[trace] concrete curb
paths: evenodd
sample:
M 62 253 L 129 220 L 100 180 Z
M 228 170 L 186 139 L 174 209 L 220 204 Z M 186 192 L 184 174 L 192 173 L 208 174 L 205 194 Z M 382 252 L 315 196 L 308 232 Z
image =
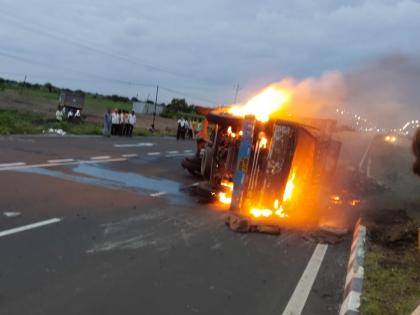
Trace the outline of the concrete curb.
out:
M 355 226 L 349 261 L 347 271 L 347 275 L 344 290 L 343 302 L 340 309 L 340 315 L 353 315 L 360 314 L 359 310 L 360 304 L 360 299 L 362 291 L 364 271 L 365 246 L 366 236 L 366 226 L 361 225 L 360 218 Z

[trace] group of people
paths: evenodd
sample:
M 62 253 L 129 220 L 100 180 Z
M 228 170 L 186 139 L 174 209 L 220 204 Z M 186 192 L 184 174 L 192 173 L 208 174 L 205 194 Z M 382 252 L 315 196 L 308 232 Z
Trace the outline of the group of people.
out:
M 65 107 L 58 106 L 56 113 L 56 119 L 57 121 L 61 121 L 64 119 L 66 119 L 70 121 L 80 121 L 81 119 L 81 113 L 80 109 L 67 108 Z
M 116 135 L 123 136 L 127 136 L 131 137 L 133 132 L 134 127 L 137 119 L 134 111 L 130 112 L 125 110 L 116 109 L 112 111 L 108 109 L 104 116 L 104 135 L 107 136 Z
M 181 117 L 177 122 L 177 131 L 176 136 L 177 140 L 182 139 L 182 140 L 189 139 L 193 139 L 199 131 L 201 128 L 201 123 L 194 120 L 193 121 L 189 120 L 189 121 Z

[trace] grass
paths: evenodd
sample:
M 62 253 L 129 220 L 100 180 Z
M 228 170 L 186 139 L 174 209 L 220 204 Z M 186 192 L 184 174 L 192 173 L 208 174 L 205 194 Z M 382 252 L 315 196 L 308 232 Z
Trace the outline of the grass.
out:
M 390 248 L 381 246 L 376 244 L 371 244 L 367 252 L 365 263 L 365 278 L 361 306 L 361 313 L 365 315 L 396 315 L 411 314 L 420 302 L 420 256 L 417 249 L 416 244 L 412 244 L 408 247 L 403 249 Z
M 44 115 L 38 113 L 26 111 L 8 110 L 0 110 L 0 134 L 4 135 L 15 134 L 38 134 L 51 128 L 56 129 L 62 129 L 68 133 L 77 134 L 101 134 L 101 125 L 96 123 L 87 122 L 77 123 L 72 123 L 64 121 L 60 122 L 50 119 L 46 119 Z
M 48 129 L 61 129 L 70 134 L 85 135 L 101 135 L 103 126 L 101 123 L 86 121 L 78 123 L 73 123 L 66 121 L 59 122 L 54 119 L 49 119 L 43 114 L 34 112 L 13 110 L 0 110 L 0 135 L 23 134 L 39 134 L 44 132 L 48 132 Z M 135 127 L 133 134 L 135 136 L 174 136 L 174 130 L 163 130 L 155 132 L 150 132 L 147 128 Z

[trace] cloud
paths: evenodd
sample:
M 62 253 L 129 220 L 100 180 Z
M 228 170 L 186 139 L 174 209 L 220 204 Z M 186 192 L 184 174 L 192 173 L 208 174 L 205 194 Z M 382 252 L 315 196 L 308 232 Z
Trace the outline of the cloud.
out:
M 141 97 L 153 92 L 152 86 L 159 84 L 184 93 L 190 102 L 203 103 L 230 103 L 233 97 L 235 84 L 239 83 L 241 87 L 239 98 L 244 100 L 266 84 L 290 76 L 300 79 L 317 76 L 326 71 L 345 71 L 362 62 L 394 53 L 409 54 L 418 54 L 420 50 L 419 34 L 420 30 L 420 2 L 412 0 L 359 0 L 346 4 L 335 1 L 285 1 L 263 0 L 258 2 L 249 0 L 238 1 L 148 0 L 136 2 L 125 0 L 60 1 L 54 0 L 4 0 L 1 10 L 0 37 L 7 39 L 0 44 L 0 52 L 8 52 L 33 60 L 33 64 L 0 56 L 0 68 L 3 72 L 28 74 L 42 81 L 52 81 L 60 85 L 108 93 L 119 93 L 131 96 L 140 93 Z M 133 82 L 132 85 L 91 78 L 92 75 Z M 161 99 L 166 101 L 176 95 L 162 91 Z M 81 44 L 75 45 L 61 38 L 68 39 Z M 67 79 L 63 77 L 79 77 L 84 80 Z M 98 50 L 86 48 L 85 44 Z

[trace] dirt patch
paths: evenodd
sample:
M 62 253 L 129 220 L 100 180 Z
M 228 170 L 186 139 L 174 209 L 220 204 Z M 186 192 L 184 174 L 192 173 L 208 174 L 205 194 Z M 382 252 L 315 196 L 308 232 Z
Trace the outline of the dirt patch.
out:
M 406 210 L 375 210 L 363 214 L 363 222 L 367 227 L 369 235 L 372 241 L 382 246 L 389 247 L 396 249 L 400 248 L 403 249 L 406 245 L 415 243 L 417 239 L 417 226 L 407 214 Z

